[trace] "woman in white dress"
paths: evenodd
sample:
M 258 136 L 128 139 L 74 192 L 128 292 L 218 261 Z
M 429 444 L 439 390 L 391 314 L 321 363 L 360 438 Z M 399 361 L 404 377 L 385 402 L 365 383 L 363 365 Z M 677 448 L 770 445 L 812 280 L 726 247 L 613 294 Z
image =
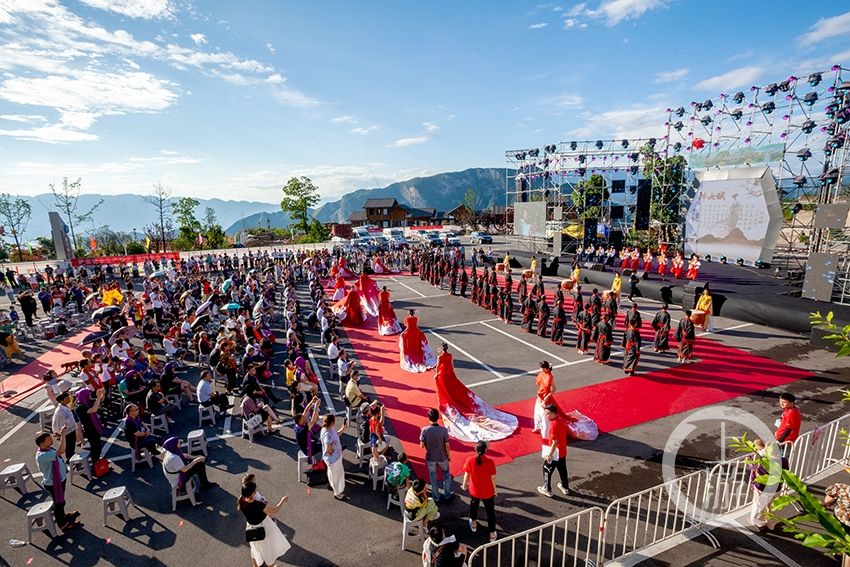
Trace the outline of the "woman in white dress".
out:
M 260 567 L 264 565 L 274 565 L 275 561 L 289 550 L 291 546 L 273 518 L 288 500 L 287 496 L 282 497 L 276 506 L 271 505 L 263 500 L 257 499 L 257 487 L 255 482 L 246 480 L 243 484 L 238 505 L 239 511 L 243 513 L 247 521 L 246 532 L 246 538 L 249 542 L 253 567 Z

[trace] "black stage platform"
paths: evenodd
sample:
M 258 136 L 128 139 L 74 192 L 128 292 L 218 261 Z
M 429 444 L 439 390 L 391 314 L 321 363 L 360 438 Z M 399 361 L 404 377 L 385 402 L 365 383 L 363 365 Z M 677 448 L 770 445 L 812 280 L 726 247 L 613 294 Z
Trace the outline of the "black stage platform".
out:
M 793 296 L 794 291 L 798 295 L 801 288 L 799 280 L 794 287 L 787 279 L 774 277 L 770 269 L 761 270 L 749 267 L 703 261 L 697 282 L 690 282 L 684 279 L 662 279 L 655 273 L 650 274 L 638 284 L 639 296 L 682 306 L 687 283 L 691 293 L 698 293 L 707 282 L 713 296 L 714 314 L 738 320 L 787 330 L 808 335 L 810 331 L 809 314 L 818 311 L 824 314 L 830 311 L 834 312 L 834 320 L 842 325 L 850 323 L 850 305 L 845 305 L 811 300 Z M 609 290 L 615 272 L 619 267 L 605 266 L 603 271 L 596 271 L 582 267 L 582 279 L 585 284 Z M 571 274 L 573 257 L 560 257 L 557 275 L 566 278 Z M 531 254 L 523 251 L 510 251 L 511 256 L 517 259 L 523 267 L 529 267 Z M 624 296 L 628 290 L 628 277 L 623 277 L 622 286 Z M 548 265 L 551 257 L 545 256 Z

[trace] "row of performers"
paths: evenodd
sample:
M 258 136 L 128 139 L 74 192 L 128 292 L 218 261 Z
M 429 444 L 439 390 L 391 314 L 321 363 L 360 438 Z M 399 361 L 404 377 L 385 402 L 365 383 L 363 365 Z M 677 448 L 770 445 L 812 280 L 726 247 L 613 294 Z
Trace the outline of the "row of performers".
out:
M 621 252 L 619 265 L 621 269 L 629 269 L 637 272 L 641 267 L 642 261 L 642 270 L 648 273 L 653 272 L 653 261 L 656 261 L 658 276 L 665 277 L 668 271 L 675 278 L 683 278 L 683 274 L 686 279 L 694 280 L 698 278 L 701 263 L 698 255 L 692 254 L 686 263 L 683 253 L 679 252 L 670 260 L 664 252 L 654 255 L 651 251 L 647 251 L 641 256 L 639 250 L 635 249 L 631 251 L 625 250 Z
M 332 265 L 329 274 L 331 279 L 335 281 L 338 277 L 347 278 L 352 278 L 356 277 L 355 272 L 350 269 L 345 256 L 340 256 Z M 392 273 L 385 263 L 382 255 L 373 255 L 368 262 L 370 267 L 374 273 L 379 274 Z

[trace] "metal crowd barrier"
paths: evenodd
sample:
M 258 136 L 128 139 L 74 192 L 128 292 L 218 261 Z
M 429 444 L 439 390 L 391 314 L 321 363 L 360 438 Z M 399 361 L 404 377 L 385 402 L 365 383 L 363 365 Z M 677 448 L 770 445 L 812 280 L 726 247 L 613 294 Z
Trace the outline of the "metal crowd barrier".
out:
M 496 540 L 476 548 L 468 558 L 468 567 L 552 567 L 556 566 L 593 567 L 600 565 L 600 550 L 602 534 L 600 527 L 603 522 L 603 512 L 601 508 L 593 507 L 534 528 Z
M 476 548 L 470 556 L 468 567 L 531 567 L 579 565 L 596 566 L 608 561 L 619 560 L 677 536 L 700 534 L 705 535 L 716 549 L 720 544 L 707 528 L 710 518 L 738 512 L 751 505 L 756 494 L 751 485 L 750 455 L 741 455 L 717 464 L 712 469 L 695 472 L 614 501 L 604 510 L 594 507 L 516 534 L 504 537 Z M 781 443 L 782 454 L 788 458 L 791 471 L 806 483 L 837 466 L 850 462 L 850 448 L 846 441 L 846 432 L 850 427 L 850 413 L 801 435 L 794 443 Z

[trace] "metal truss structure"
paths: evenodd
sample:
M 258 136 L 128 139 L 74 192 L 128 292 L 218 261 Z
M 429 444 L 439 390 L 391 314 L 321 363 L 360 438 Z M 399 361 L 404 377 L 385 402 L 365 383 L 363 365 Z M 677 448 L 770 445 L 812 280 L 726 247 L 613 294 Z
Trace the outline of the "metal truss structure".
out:
M 790 76 L 784 80 L 720 95 L 668 111 L 665 155 L 684 155 L 692 172 L 709 169 L 765 165 L 770 167 L 776 180 L 784 221 L 774 256 L 774 264 L 787 270 L 802 270 L 810 252 L 829 252 L 847 255 L 847 240 L 844 231 L 816 229 L 814 225 L 816 205 L 838 202 L 846 198 L 847 186 L 843 183 L 848 157 L 848 85 L 842 82 L 842 67 L 834 66 L 831 70 Z

